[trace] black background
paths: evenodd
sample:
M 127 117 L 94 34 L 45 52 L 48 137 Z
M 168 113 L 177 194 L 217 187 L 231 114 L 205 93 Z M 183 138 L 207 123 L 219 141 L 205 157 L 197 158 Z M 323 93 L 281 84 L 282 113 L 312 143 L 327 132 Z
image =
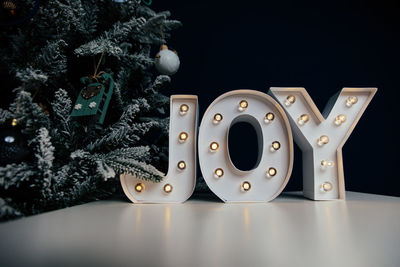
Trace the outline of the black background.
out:
M 398 170 L 400 159 L 397 154 L 399 137 L 396 125 L 399 121 L 397 109 L 400 105 L 398 89 L 400 36 L 399 9 L 392 3 L 380 1 L 368 2 L 362 1 L 320 1 L 316 2 L 300 1 L 211 1 L 153 0 L 151 7 L 154 11 L 171 10 L 171 18 L 182 21 L 183 27 L 173 32 L 167 46 L 178 51 L 181 63 L 178 73 L 173 76 L 171 84 L 161 92 L 167 95 L 176 94 L 193 94 L 199 96 L 200 118 L 210 103 L 221 94 L 236 89 L 251 89 L 266 92 L 272 86 L 305 87 L 321 111 L 329 98 L 344 87 L 378 87 L 377 93 L 345 145 L 343 150 L 346 190 L 400 196 L 400 177 Z M 247 126 L 237 125 L 232 131 L 232 148 L 232 159 L 242 169 L 251 167 L 257 154 L 254 136 Z M 295 159 L 293 172 L 286 190 L 302 190 L 301 152 L 295 145 Z M 1 101 L 3 108 L 13 99 L 11 88 L 3 88 L 8 91 Z M 6 73 L 1 73 L 2 79 L 6 79 Z
M 174 76 L 171 85 L 162 92 L 167 95 L 176 94 L 194 94 L 199 96 L 200 118 L 209 104 L 218 96 L 228 91 L 236 89 L 251 89 L 267 92 L 268 88 L 274 86 L 284 86 L 305 87 L 318 107 L 322 111 L 329 98 L 344 87 L 378 87 L 377 93 L 345 145 L 343 150 L 346 190 L 400 196 L 400 177 L 398 170 L 400 159 L 397 154 L 399 136 L 395 125 L 399 123 L 396 110 L 400 103 L 398 92 L 400 35 L 399 20 L 400 9 L 393 3 L 379 1 L 370 2 L 360 1 L 321 1 L 315 2 L 289 1 L 192 1 L 172 0 L 168 1 L 154 0 L 151 6 L 155 11 L 170 10 L 173 18 L 182 21 L 183 27 L 175 31 L 168 43 L 169 47 L 178 50 L 182 66 Z M 240 157 L 244 168 L 253 162 L 252 156 L 256 154 L 253 138 L 241 138 L 235 147 L 236 151 L 247 151 L 249 156 L 230 155 L 234 158 Z M 301 190 L 302 186 L 301 151 L 296 147 L 293 173 L 286 190 Z M 246 136 L 246 128 L 237 126 L 234 132 L 234 138 Z

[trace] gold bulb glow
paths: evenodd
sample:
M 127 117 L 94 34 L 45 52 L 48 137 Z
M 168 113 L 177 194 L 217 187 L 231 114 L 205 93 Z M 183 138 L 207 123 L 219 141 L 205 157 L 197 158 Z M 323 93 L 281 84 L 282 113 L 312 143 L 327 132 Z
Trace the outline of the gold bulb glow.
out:
M 333 161 L 323 160 L 321 162 L 321 168 L 332 167 L 334 166 L 334 162 Z
M 286 98 L 285 105 L 288 106 L 289 106 L 293 104 L 294 102 L 295 104 L 296 98 L 296 97 L 292 95 L 290 95 Z
M 14 126 L 18 125 L 17 124 L 17 119 L 15 118 L 13 119 L 12 120 L 11 125 Z
M 238 107 L 239 111 L 245 111 L 243 110 L 247 109 L 248 105 L 248 102 L 245 100 L 241 100 Z
M 244 181 L 241 185 L 241 190 L 245 192 L 249 191 L 251 189 L 251 185 L 248 181 Z
M 277 174 L 277 170 L 274 168 L 272 167 L 268 169 L 267 173 L 267 177 L 271 177 L 270 178 L 275 176 Z
M 184 170 L 186 168 L 186 164 L 185 161 L 179 161 L 177 165 L 178 169 L 180 170 Z
M 270 150 L 272 152 L 274 152 L 280 149 L 281 146 L 279 142 L 278 141 L 274 141 L 271 145 Z
M 188 134 L 185 132 L 181 132 L 179 135 L 179 142 L 181 143 L 185 142 L 188 138 Z
M 139 193 L 145 190 L 145 185 L 142 183 L 137 183 L 135 186 L 135 191 Z
M 298 119 L 298 123 L 299 125 L 303 125 L 307 123 L 308 122 L 310 118 L 309 115 L 305 114 L 302 114 Z
M 325 135 L 323 135 L 317 140 L 317 144 L 320 146 L 322 146 L 329 143 L 329 137 Z
M 168 184 L 165 184 L 163 189 L 165 193 L 171 193 L 173 188 L 172 185 Z
M 212 142 L 209 147 L 211 152 L 216 152 L 218 150 L 219 146 L 220 145 L 216 142 Z
M 333 185 L 329 182 L 324 182 L 326 183 L 321 184 L 320 189 L 322 192 L 327 192 L 332 190 L 333 189 Z
M 180 107 L 179 112 L 180 110 L 180 115 L 186 115 L 189 110 L 189 106 L 186 104 L 182 104 Z
M 272 113 L 270 112 L 266 114 L 264 118 L 264 122 L 267 123 L 269 123 L 273 121 L 275 117 L 276 116 Z
M 214 172 L 214 177 L 217 178 L 221 178 L 224 174 L 224 173 L 223 169 L 219 168 L 217 168 Z
M 336 123 L 334 124 L 338 126 L 342 124 L 347 120 L 345 119 L 347 119 L 345 115 L 343 114 L 339 114 L 335 119 L 334 123 Z
M 351 96 L 347 98 L 346 101 L 346 105 L 347 107 L 351 107 L 358 102 L 358 98 L 355 96 Z
M 216 113 L 218 114 L 215 114 L 213 119 L 213 123 L 216 124 L 220 123 L 222 121 L 223 117 L 220 113 Z

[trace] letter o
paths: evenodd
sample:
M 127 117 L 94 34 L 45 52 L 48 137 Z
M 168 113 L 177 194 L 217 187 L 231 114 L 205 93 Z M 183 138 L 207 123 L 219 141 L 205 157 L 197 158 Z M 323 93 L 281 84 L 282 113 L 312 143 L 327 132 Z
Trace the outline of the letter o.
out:
M 200 126 L 198 144 L 199 162 L 204 179 L 211 190 L 221 199 L 226 202 L 266 202 L 273 199 L 282 192 L 290 177 L 293 165 L 293 142 L 291 128 L 287 117 L 281 106 L 271 97 L 267 94 L 252 90 L 236 90 L 223 94 L 210 104 L 203 117 Z M 228 147 L 228 136 L 230 127 L 237 121 L 245 121 L 253 125 L 261 141 L 259 145 L 259 161 L 256 168 L 248 171 L 242 171 L 236 168 L 230 158 Z

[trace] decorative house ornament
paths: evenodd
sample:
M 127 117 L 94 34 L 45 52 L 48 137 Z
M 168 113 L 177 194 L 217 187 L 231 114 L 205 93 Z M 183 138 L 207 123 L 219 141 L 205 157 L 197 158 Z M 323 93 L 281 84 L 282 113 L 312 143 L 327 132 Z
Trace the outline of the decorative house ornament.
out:
M 125 194 L 133 203 L 162 203 L 166 202 L 179 203 L 186 201 L 193 193 L 196 181 L 196 146 L 198 118 L 198 105 L 197 96 L 187 95 L 172 95 L 170 101 L 170 117 L 169 140 L 169 166 L 168 173 L 160 183 L 156 183 L 145 181 L 128 174 L 122 174 L 120 177 L 121 184 Z
M 252 90 L 236 90 L 224 94 L 219 97 L 208 107 L 201 121 L 198 144 L 199 162 L 203 176 L 209 188 L 220 198 L 226 202 L 265 202 L 274 199 L 285 187 L 291 174 L 293 161 L 293 143 L 290 125 L 283 108 L 271 97 L 264 93 Z M 228 138 L 230 128 L 236 123 L 242 121 L 250 123 L 256 130 L 259 146 L 258 161 L 255 168 L 249 171 L 242 171 L 236 168 L 231 160 L 228 149 Z M 269 122 L 265 123 L 266 118 Z
M 114 87 L 114 83 L 113 79 L 111 75 L 107 73 L 103 73 L 95 77 L 82 77 L 81 81 L 85 86 L 81 91 L 77 99 L 73 110 L 71 114 L 72 117 L 86 117 L 97 116 L 98 124 L 103 124 L 107 111 L 113 92 Z
M 269 92 L 284 108 L 289 118 L 294 134 L 294 138 L 296 142 L 303 151 L 303 192 L 305 197 L 316 200 L 345 199 L 345 193 L 342 148 L 376 92 L 377 88 L 343 88 L 341 92 L 332 97 L 328 103 L 322 115 L 304 88 L 288 88 L 272 87 Z

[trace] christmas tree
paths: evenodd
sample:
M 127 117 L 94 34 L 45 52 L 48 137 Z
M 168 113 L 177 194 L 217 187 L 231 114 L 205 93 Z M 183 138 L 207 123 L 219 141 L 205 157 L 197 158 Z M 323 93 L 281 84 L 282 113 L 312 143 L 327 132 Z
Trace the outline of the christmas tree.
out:
M 179 21 L 167 19 L 170 15 L 169 11 L 156 13 L 148 6 L 149 2 L 134 0 L 119 1 L 105 0 L 63 0 L 41 1 L 33 16 L 32 12 L 38 1 L 28 0 L 19 2 L 9 1 L 15 7 L 10 16 L 26 16 L 16 24 L 1 25 L 0 72 L 9 78 L 8 86 L 13 85 L 16 98 L 8 108 L 0 109 L 1 143 L 0 182 L 0 220 L 42 212 L 109 196 L 119 188 L 119 174 L 128 173 L 153 182 L 159 182 L 163 179 L 168 158 L 167 140 L 169 99 L 161 94 L 158 90 L 171 79 L 165 75 L 154 75 L 154 57 L 151 50 L 165 43 L 170 31 L 182 25 Z

